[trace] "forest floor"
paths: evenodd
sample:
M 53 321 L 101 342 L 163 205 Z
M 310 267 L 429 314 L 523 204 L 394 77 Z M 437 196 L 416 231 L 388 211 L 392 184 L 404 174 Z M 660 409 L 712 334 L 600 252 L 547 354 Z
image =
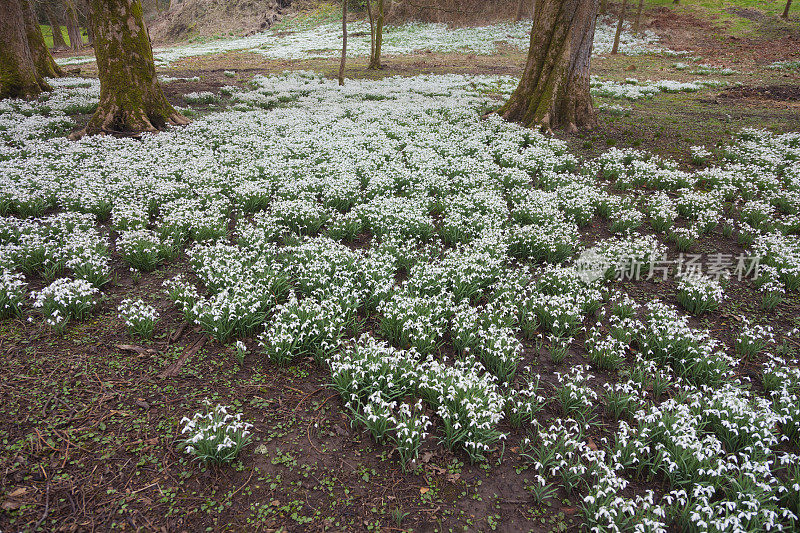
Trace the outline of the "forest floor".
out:
M 120 260 L 113 265 L 116 280 L 104 293 L 107 300 L 89 320 L 70 326 L 63 336 L 42 323 L 13 319 L 0 321 L 0 354 L 4 369 L 0 378 L 0 441 L 0 531 L 356 531 L 568 531 L 579 527 L 579 498 L 561 488 L 548 504 L 534 504 L 529 496 L 530 468 L 518 451 L 525 432 L 500 423 L 510 438 L 483 463 L 471 464 L 465 455 L 428 441 L 422 448 L 416 473 L 403 472 L 390 446 L 378 445 L 361 426 L 351 426 L 340 397 L 330 387 L 330 375 L 309 357 L 279 368 L 252 350 L 240 366 L 229 347 L 211 340 L 174 309 L 163 312 L 154 340 L 140 343 L 131 340 L 119 323 L 115 305 L 123 298 L 159 296 L 162 282 L 189 268 L 185 259 L 135 279 Z M 669 49 L 691 51 L 693 65 L 711 64 L 737 71 L 722 78 L 728 85 L 686 93 L 661 93 L 644 100 L 595 99 L 605 106 L 597 130 L 572 136 L 559 134 L 575 155 L 589 160 L 612 147 L 643 149 L 690 167 L 690 146 L 721 147 L 744 127 L 764 128 L 776 133 L 800 131 L 800 69 L 770 69 L 775 61 L 800 60 L 797 16 L 780 34 L 716 35 L 707 20 L 657 7 L 647 13 L 647 27 L 658 32 Z M 183 94 L 218 90 L 227 85 L 245 86 L 252 77 L 294 70 L 316 71 L 333 78 L 339 66 L 336 59 L 270 60 L 246 51 L 179 59 L 160 73 L 184 79 L 163 85 L 173 104 L 186 107 Z M 176 449 L 175 421 L 196 410 L 199 396 L 231 406 L 257 428 L 258 438 L 231 468 L 201 466 Z M 384 70 L 367 71 L 365 58 L 349 59 L 346 76 L 352 80 L 428 74 L 519 75 L 526 56 L 517 49 L 501 48 L 495 55 L 420 53 L 384 57 Z M 682 57 L 603 55 L 592 60 L 593 73 L 604 80 L 697 80 L 699 76 L 674 67 Z M 759 315 L 758 295 L 749 287 L 732 284 L 727 301 L 706 318 L 691 323 L 722 331 L 721 339 L 730 350 L 738 314 Z M 777 307 L 772 318 L 776 328 L 800 327 L 800 300 L 794 294 Z M 642 301 L 658 297 L 674 304 L 674 283 L 645 282 L 631 289 Z M 745 249 L 720 235 L 704 240 L 700 250 L 740 252 Z M 558 367 L 526 345 L 525 364 L 538 364 L 537 372 L 551 375 Z M 597 220 L 581 231 L 589 241 L 611 235 Z M 601 422 L 588 439 L 599 442 L 614 422 L 601 413 Z M 224 97 L 218 104 L 194 106 L 196 114 L 214 111 L 226 105 Z M 161 377 L 162 371 L 187 357 L 172 376 Z M 559 406 L 547 405 L 543 418 L 558 416 Z M 584 361 L 576 351 L 565 360 L 567 365 Z M 80 65 L 81 75 L 94 76 L 93 65 Z M 754 361 L 740 371 L 746 374 L 759 363 Z

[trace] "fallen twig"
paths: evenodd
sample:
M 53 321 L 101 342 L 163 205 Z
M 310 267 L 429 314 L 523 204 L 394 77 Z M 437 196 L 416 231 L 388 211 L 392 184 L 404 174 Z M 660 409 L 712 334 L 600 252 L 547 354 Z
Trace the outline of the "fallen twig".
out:
M 31 531 L 37 531 L 40 525 L 44 522 L 49 512 L 50 490 L 50 485 L 49 480 L 46 485 L 46 492 L 45 509 L 43 514 L 41 518 L 37 522 Z
M 185 351 L 177 361 L 168 367 L 157 376 L 162 379 L 175 376 L 177 374 L 188 359 L 190 357 L 202 348 L 207 341 L 207 337 L 203 336 L 193 345 Z
M 323 390 L 325 390 L 325 387 L 321 387 L 316 390 L 308 394 L 301 399 L 296 406 L 294 410 L 296 411 L 304 401 L 314 395 Z
M 150 355 L 158 353 L 156 350 L 143 348 L 143 347 L 132 345 L 127 345 L 121 344 L 119 345 L 115 345 L 115 348 L 125 351 L 130 351 L 135 352 L 140 355 Z

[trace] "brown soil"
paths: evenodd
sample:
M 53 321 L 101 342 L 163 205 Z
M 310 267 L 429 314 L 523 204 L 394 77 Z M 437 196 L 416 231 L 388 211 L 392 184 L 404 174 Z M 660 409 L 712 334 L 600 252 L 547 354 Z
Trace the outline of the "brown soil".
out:
M 741 37 L 727 35 L 714 26 L 710 21 L 700 19 L 690 14 L 677 13 L 665 7 L 650 11 L 647 27 L 655 31 L 660 37 L 663 44 L 667 47 L 678 51 L 685 50 L 704 57 L 731 61 L 735 63 L 752 63 L 758 65 L 766 64 L 796 56 L 800 47 L 800 25 L 789 25 L 780 28 L 780 33 L 774 35 L 770 30 L 778 30 L 769 26 L 773 22 L 771 16 L 760 35 Z M 743 10 L 749 13 L 758 10 Z M 762 19 L 764 14 L 758 11 Z
M 755 87 L 736 87 L 722 91 L 719 96 L 722 98 L 739 99 L 753 99 L 786 102 L 795 102 L 800 101 L 800 86 L 796 85 L 775 85 L 777 86 Z
M 283 16 L 290 12 L 291 0 L 185 0 L 177 3 L 148 22 L 149 31 L 152 39 L 157 43 L 182 41 L 190 37 L 201 36 L 205 37 L 231 34 L 236 35 L 244 35 L 266 30 L 281 20 Z

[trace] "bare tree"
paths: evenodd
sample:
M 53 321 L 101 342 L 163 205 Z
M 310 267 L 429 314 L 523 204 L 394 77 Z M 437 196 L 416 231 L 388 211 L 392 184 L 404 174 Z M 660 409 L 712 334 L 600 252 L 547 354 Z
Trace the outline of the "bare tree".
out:
M 612 55 L 617 54 L 623 25 L 626 11 L 627 0 L 623 0 L 620 11 L 618 23 L 611 52 Z
M 526 2 L 526 0 L 518 0 L 517 4 L 515 17 L 515 21 L 518 22 L 522 20 L 524 15 L 524 10 Z
M 367 0 L 366 4 L 370 21 L 371 37 L 370 59 L 368 69 L 375 70 L 379 70 L 382 68 L 381 61 L 381 53 L 384 23 L 385 17 L 385 0 L 377 0 L 373 9 L 372 0 Z
M 78 14 L 78 10 L 74 0 L 65 0 L 67 29 L 68 37 L 70 41 L 70 47 L 74 50 L 79 50 L 82 46 L 82 39 L 79 22 Z
M 633 29 L 634 33 L 639 33 L 641 26 L 641 19 L 643 7 L 644 0 L 639 0 L 634 24 Z
M 91 0 L 90 22 L 94 30 L 95 40 L 95 51 L 101 88 L 99 107 L 84 130 L 73 135 L 72 138 L 78 138 L 86 134 L 105 133 L 115 133 L 136 134 L 142 132 L 153 132 L 163 129 L 168 125 L 184 125 L 190 123 L 187 118 L 179 114 L 167 100 L 156 75 L 153 53 L 148 33 L 143 21 L 143 14 L 140 0 Z
M 48 22 L 52 30 L 53 44 L 53 49 L 56 50 L 66 49 L 67 45 L 61 29 L 61 18 L 58 6 L 50 2 L 43 3 L 40 3 L 41 10 Z
M 507 120 L 518 122 L 528 127 L 539 126 L 547 131 L 560 127 L 570 132 L 596 127 L 597 120 L 589 90 L 589 67 L 599 0 L 536 0 L 534 11 L 536 15 L 533 24 L 527 61 L 518 87 L 509 99 L 498 111 Z
M 344 76 L 346 61 L 347 33 L 347 0 L 342 0 L 342 34 L 343 40 L 342 51 L 338 76 L 338 82 L 340 86 L 344 86 Z

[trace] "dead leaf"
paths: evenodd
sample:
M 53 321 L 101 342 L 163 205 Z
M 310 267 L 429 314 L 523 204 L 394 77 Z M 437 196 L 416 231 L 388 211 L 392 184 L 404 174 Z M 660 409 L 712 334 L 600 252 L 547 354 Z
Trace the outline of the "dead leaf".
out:
M 430 489 L 427 487 L 421 487 L 420 490 L 421 495 L 423 495 L 428 492 L 429 492 Z
M 24 487 L 21 487 L 16 489 L 7 495 L 10 498 L 17 498 L 22 497 L 26 495 L 28 491 L 28 489 Z
M 17 510 L 21 507 L 21 503 L 18 502 L 13 500 L 8 500 L 0 504 L 0 508 L 7 511 Z

